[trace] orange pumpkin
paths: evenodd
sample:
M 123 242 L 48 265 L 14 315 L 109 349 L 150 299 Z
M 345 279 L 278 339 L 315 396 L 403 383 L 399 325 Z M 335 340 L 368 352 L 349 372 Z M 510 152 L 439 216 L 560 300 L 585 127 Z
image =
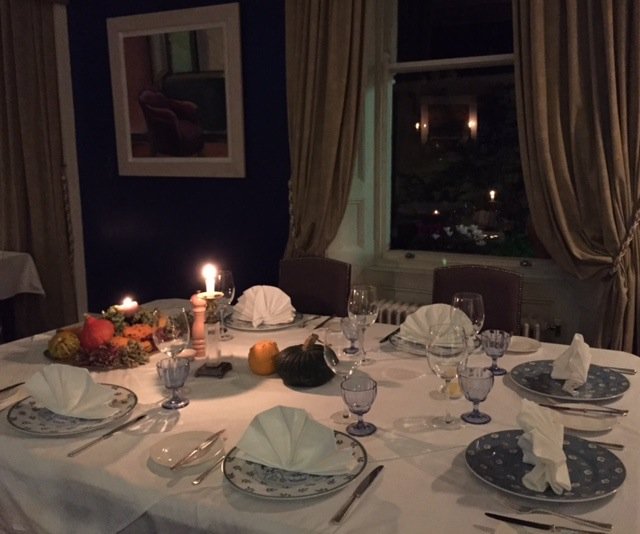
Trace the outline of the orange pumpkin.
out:
M 262 340 L 253 345 L 250 349 L 248 357 L 249 366 L 252 372 L 258 375 L 269 375 L 275 373 L 276 369 L 275 359 L 279 352 L 279 348 L 275 342 L 270 340 Z

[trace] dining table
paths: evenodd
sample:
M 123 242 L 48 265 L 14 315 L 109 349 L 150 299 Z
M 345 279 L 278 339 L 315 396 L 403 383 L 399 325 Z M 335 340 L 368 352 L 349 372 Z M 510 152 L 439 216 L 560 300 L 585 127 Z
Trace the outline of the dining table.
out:
M 220 343 L 221 359 L 233 365 L 225 377 L 194 376 L 201 359 L 193 359 L 190 375 L 181 393 L 191 402 L 179 410 L 162 409 L 161 402 L 168 397 L 155 366 L 164 355 L 153 352 L 148 363 L 131 369 L 89 370 L 95 382 L 117 385 L 134 393 L 138 402 L 120 423 L 144 414 L 145 418 L 70 458 L 68 453 L 103 434 L 118 423 L 81 434 L 40 436 L 15 427 L 6 416 L 27 394 L 23 385 L 0 394 L 0 531 L 38 533 L 310 533 L 419 533 L 494 533 L 501 523 L 484 515 L 487 511 L 516 517 L 507 501 L 559 511 L 613 524 L 617 534 L 638 532 L 640 513 L 637 498 L 640 493 L 640 376 L 625 375 L 630 385 L 622 394 L 596 404 L 629 410 L 628 415 L 616 418 L 610 429 L 595 432 L 575 431 L 582 438 L 624 444 L 624 450 L 609 451 L 624 464 L 624 481 L 615 491 L 576 502 L 544 502 L 502 490 L 482 478 L 468 466 L 467 447 L 481 437 L 519 428 L 516 419 L 524 399 L 542 402 L 551 400 L 519 385 L 511 374 L 495 377 L 494 386 L 480 408 L 492 417 L 487 425 L 461 424 L 449 429 L 430 425 L 431 418 L 445 413 L 447 402 L 454 416 L 470 410 L 472 404 L 463 397 L 445 400 L 440 390 L 441 380 L 431 372 L 425 356 L 383 340 L 398 326 L 378 323 L 367 328 L 365 342 L 371 363 L 358 369 L 377 381 L 378 395 L 365 419 L 378 427 L 373 435 L 357 438 L 365 452 L 366 465 L 359 476 L 341 488 L 312 497 L 286 498 L 257 496 L 230 482 L 220 465 L 198 486 L 191 483 L 205 466 L 199 465 L 173 470 L 156 462 L 150 452 L 169 439 L 197 431 L 209 434 L 224 429 L 223 442 L 228 454 L 257 415 L 277 405 L 303 409 L 316 421 L 344 434 L 346 426 L 332 415 L 344 408 L 338 377 L 316 388 L 288 387 L 278 375 L 254 375 L 248 364 L 249 349 L 260 340 L 272 340 L 282 349 L 303 343 L 314 332 L 322 339 L 322 329 L 313 329 L 324 317 L 308 316 L 289 327 L 271 330 L 229 329 L 233 339 Z M 52 362 L 44 353 L 54 332 L 48 332 L 0 345 L 0 387 L 22 382 Z M 507 352 L 499 362 L 509 372 L 523 363 L 556 359 L 568 346 L 543 342 L 526 352 Z M 640 369 L 637 356 L 620 351 L 591 348 L 592 364 Z M 366 474 L 381 464 L 384 469 L 338 524 L 329 522 Z M 557 517 L 535 515 L 536 520 L 557 524 Z M 187 300 L 175 299 L 170 301 L 190 306 Z M 150 308 L 160 305 L 155 302 L 143 305 Z

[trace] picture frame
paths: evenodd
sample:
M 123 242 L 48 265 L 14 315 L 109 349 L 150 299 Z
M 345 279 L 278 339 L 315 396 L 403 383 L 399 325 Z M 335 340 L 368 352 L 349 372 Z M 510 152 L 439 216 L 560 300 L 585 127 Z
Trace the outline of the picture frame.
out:
M 239 4 L 235 3 L 111 18 L 107 19 L 107 27 L 119 174 L 135 176 L 216 177 L 235 178 L 245 177 L 244 131 Z

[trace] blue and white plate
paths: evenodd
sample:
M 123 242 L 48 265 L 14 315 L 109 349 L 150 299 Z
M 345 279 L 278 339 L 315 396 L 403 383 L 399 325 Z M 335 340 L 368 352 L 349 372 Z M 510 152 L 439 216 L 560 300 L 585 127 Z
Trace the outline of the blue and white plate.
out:
M 553 360 L 540 360 L 520 364 L 513 368 L 510 373 L 511 377 L 516 384 L 526 390 L 547 397 L 565 400 L 584 401 L 600 401 L 611 400 L 621 396 L 629 389 L 630 385 L 628 379 L 618 372 L 611 369 L 593 364 L 590 365 L 586 384 L 576 389 L 574 396 L 563 390 L 564 380 L 558 380 L 551 378 Z
M 543 492 L 536 492 L 525 487 L 522 483 L 523 476 L 532 469 L 532 465 L 524 463 L 522 451 L 516 442 L 523 431 L 519 429 L 491 433 L 474 440 L 466 449 L 465 456 L 467 465 L 474 475 L 486 483 L 500 490 L 517 496 L 540 501 L 555 502 L 586 502 L 603 498 L 615 493 L 626 479 L 626 469 L 620 459 L 607 449 L 576 436 L 565 435 L 563 447 L 567 457 L 567 465 L 572 486 L 571 490 L 558 495 L 549 488 Z
M 316 497 L 331 493 L 340 489 L 347 485 L 361 473 L 367 464 L 367 454 L 362 445 L 355 439 L 344 433 L 335 431 L 336 446 L 341 449 L 350 449 L 356 461 L 355 467 L 351 472 L 335 475 L 319 475 L 289 471 L 271 467 L 245 460 L 237 457 L 238 449 L 234 447 L 224 459 L 223 470 L 225 477 L 234 487 L 243 492 L 258 497 L 282 500 L 298 500 Z
M 118 385 L 102 384 L 111 388 L 114 396 L 108 405 L 118 409 L 116 413 L 110 417 L 99 419 L 87 419 L 61 415 L 53 412 L 41 405 L 31 396 L 19 401 L 11 407 L 7 414 L 8 422 L 18 430 L 34 435 L 45 437 L 63 437 L 92 431 L 106 426 L 130 413 L 137 404 L 137 396 L 130 390 Z
M 296 313 L 293 320 L 287 323 L 269 324 L 262 324 L 255 327 L 253 325 L 250 321 L 238 320 L 233 314 L 225 319 L 225 326 L 235 330 L 251 332 L 263 332 L 281 330 L 297 326 L 303 322 L 304 316 L 302 313 Z

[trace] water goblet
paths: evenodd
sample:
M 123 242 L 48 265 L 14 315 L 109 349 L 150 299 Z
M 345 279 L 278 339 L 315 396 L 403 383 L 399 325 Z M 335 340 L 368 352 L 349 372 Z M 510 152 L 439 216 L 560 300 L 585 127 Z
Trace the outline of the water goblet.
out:
M 356 322 L 352 318 L 348 317 L 343 317 L 340 321 L 341 328 L 345 338 L 349 341 L 350 345 L 343 350 L 347 354 L 356 354 L 359 352 L 359 348 L 355 344 L 359 337 L 358 326 Z
M 471 412 L 466 412 L 461 415 L 461 419 L 472 424 L 485 424 L 491 421 L 491 417 L 487 414 L 479 411 L 479 403 L 486 399 L 494 383 L 494 375 L 488 367 L 471 366 L 465 360 L 458 365 L 458 376 L 462 390 L 466 399 L 473 403 L 473 408 Z
M 360 363 L 360 354 L 358 349 L 355 353 L 350 352 L 346 342 L 347 340 L 343 328 L 335 322 L 330 322 L 325 330 L 324 336 L 323 355 L 326 364 L 342 382 L 351 375 Z M 331 418 L 334 422 L 345 424 L 349 422 L 350 418 L 349 412 L 346 408 L 342 411 L 332 414 Z
M 170 357 L 159 361 L 157 365 L 158 372 L 161 374 L 165 387 L 171 391 L 171 397 L 162 403 L 162 407 L 168 409 L 178 409 L 187 406 L 190 401 L 186 398 L 179 395 L 178 390 L 183 387 L 186 380 L 189 374 L 190 366 L 189 360 L 185 358 L 178 358 Z
M 463 328 L 452 323 L 436 324 L 430 327 L 427 339 L 426 348 L 427 361 L 430 368 L 435 375 L 444 380 L 444 386 L 442 390 L 445 396 L 446 412 L 444 416 L 434 418 L 433 422 L 435 426 L 445 428 L 455 428 L 458 421 L 449 411 L 450 391 L 450 383 L 457 375 L 458 364 L 468 356 L 468 338 Z
M 377 395 L 377 385 L 376 381 L 365 375 L 354 375 L 344 380 L 341 385 L 342 396 L 350 412 L 357 415 L 358 421 L 347 426 L 347 431 L 350 435 L 359 436 L 366 436 L 374 433 L 378 429 L 375 425 L 369 422 L 363 421 L 363 415 L 369 411 Z
M 153 313 L 153 340 L 158 350 L 174 358 L 188 345 L 190 338 L 190 329 L 188 320 L 184 308 L 180 307 L 163 309 L 156 309 Z
M 235 285 L 233 275 L 230 270 L 221 270 L 216 274 L 215 281 L 215 289 L 223 294 L 221 298 L 217 299 L 216 303 L 219 314 L 219 320 L 220 326 L 218 339 L 222 341 L 233 339 L 233 335 L 228 331 L 224 324 L 225 313 L 228 305 L 232 302 L 235 295 Z
M 484 302 L 482 297 L 479 293 L 467 292 L 455 292 L 452 298 L 452 304 L 453 308 L 462 311 L 468 317 L 471 322 L 471 326 L 465 330 L 468 337 L 474 340 L 474 345 L 477 338 L 478 334 L 482 328 L 485 318 Z
M 370 364 L 372 360 L 367 358 L 364 341 L 365 333 L 366 329 L 376 321 L 379 310 L 376 287 L 369 285 L 356 285 L 351 288 L 348 304 L 348 316 L 357 324 L 359 333 L 359 344 L 362 355 L 361 364 Z
M 483 348 L 486 354 L 492 358 L 492 364 L 490 368 L 494 376 L 505 375 L 507 371 L 497 365 L 497 360 L 504 355 L 509 346 L 511 334 L 505 331 L 491 329 L 484 331 L 481 335 L 481 340 Z

